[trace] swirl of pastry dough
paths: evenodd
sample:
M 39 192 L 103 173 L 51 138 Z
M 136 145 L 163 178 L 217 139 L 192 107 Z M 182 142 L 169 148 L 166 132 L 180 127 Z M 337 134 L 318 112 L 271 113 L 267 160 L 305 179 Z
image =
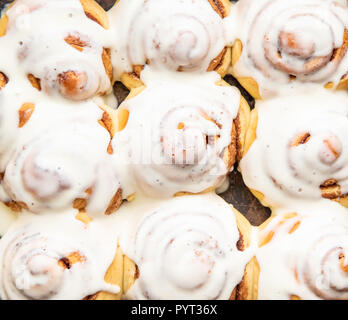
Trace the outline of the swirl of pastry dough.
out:
M 308 257 L 305 269 L 305 280 L 310 289 L 319 297 L 325 299 L 335 299 L 348 300 L 348 265 L 347 261 L 348 253 L 348 237 L 347 233 L 348 229 L 343 229 L 340 233 L 328 234 L 317 242 L 311 250 Z
M 59 290 L 64 278 L 64 258 L 67 251 L 62 249 L 61 242 L 54 241 L 50 244 L 47 244 L 48 239 L 41 235 L 26 235 L 19 239 L 6 249 L 4 254 L 2 282 L 2 293 L 4 299 L 10 299 L 15 297 L 19 299 L 48 299 L 56 294 Z
M 49 70 L 42 82 L 42 86 L 46 92 L 50 92 L 53 88 L 57 88 L 60 94 L 65 97 L 72 100 L 83 100 L 95 96 L 100 90 L 101 78 L 97 71 L 92 68 L 85 62 L 79 59 L 78 63 L 71 61 L 58 61 L 54 70 Z
M 127 1 L 119 1 L 112 10 L 110 16 L 111 23 L 115 23 L 117 30 L 121 30 L 118 36 L 115 58 L 115 71 L 137 72 L 138 67 L 147 64 L 153 66 L 173 70 L 186 71 L 203 70 L 214 70 L 220 66 L 226 53 L 225 46 L 225 38 L 222 20 L 229 12 L 229 2 L 224 0 L 214 1 L 201 0 L 197 1 L 178 1 L 169 0 L 161 1 L 153 0 L 144 2 L 136 0 L 131 2 Z
M 110 292 L 118 292 L 120 288 L 104 283 L 104 277 L 109 261 L 101 262 L 103 258 L 110 261 L 109 257 L 101 256 L 106 253 L 97 245 L 94 246 L 90 244 L 95 241 L 94 234 L 85 229 L 84 224 L 69 215 L 65 215 L 55 219 L 49 219 L 26 216 L 16 223 L 1 240 L 0 269 L 0 279 L 1 299 L 16 300 L 81 299 L 100 290 L 106 290 Z M 103 254 L 97 256 L 101 250 Z
M 240 93 L 236 88 L 225 86 L 187 86 L 174 84 L 148 87 L 137 96 L 128 100 L 121 105 L 120 110 L 128 109 L 129 115 L 128 123 L 120 136 L 127 154 L 138 185 L 146 194 L 153 196 L 171 196 L 180 192 L 198 193 L 210 188 L 215 188 L 220 185 L 232 167 L 236 159 L 242 134 L 240 128 L 236 122 L 241 103 Z M 180 98 L 176 95 L 180 91 Z
M 348 47 L 348 26 L 347 19 L 348 9 L 347 2 L 314 0 L 296 0 L 291 2 L 282 0 L 246 0 L 240 2 L 241 17 L 248 26 L 246 31 L 240 34 L 243 50 L 241 59 L 236 63 L 239 55 L 240 45 L 234 51 L 236 65 L 234 73 L 238 77 L 253 77 L 262 91 L 271 90 L 285 84 L 291 84 L 295 81 L 301 83 L 319 83 L 330 87 L 337 86 L 341 79 L 346 81 L 346 75 L 348 71 L 348 60 L 346 55 Z
M 128 298 L 136 299 L 229 299 L 236 286 L 241 282 L 246 264 L 245 254 L 236 247 L 241 235 L 240 235 L 232 208 L 222 200 L 210 195 L 208 196 L 185 196 L 174 199 L 144 216 L 137 226 L 134 237 L 134 241 L 131 245 L 134 251 L 132 256 L 138 268 L 138 276 L 134 284 L 127 293 Z
M 36 5 L 26 0 L 15 1 L 13 6 L 5 12 L 8 19 L 8 29 L 5 38 L 12 38 L 20 44 L 16 47 L 18 60 L 28 79 L 34 88 L 50 93 L 57 92 L 67 99 L 76 100 L 83 100 L 110 91 L 112 78 L 112 69 L 110 51 L 102 45 L 106 39 L 103 35 L 104 29 L 100 26 L 105 26 L 108 22 L 106 12 L 103 20 L 99 21 L 100 10 L 103 14 L 102 8 L 89 12 L 78 0 L 70 1 L 66 7 L 60 1 L 35 0 Z M 20 23 L 25 17 L 30 30 L 29 36 L 25 27 Z M 90 0 L 85 2 L 91 6 L 94 2 Z M 41 28 L 44 23 L 46 28 Z M 59 29 L 57 25 L 63 25 Z
M 120 185 L 118 171 L 112 156 L 107 151 L 110 140 L 110 134 L 95 118 L 93 122 L 90 118 L 83 120 L 79 118 L 80 122 L 74 123 L 75 119 L 61 126 L 40 130 L 21 143 L 7 165 L 2 185 L 12 201 L 19 203 L 22 207 L 36 213 L 40 213 L 52 210 L 61 210 L 73 207 L 80 210 L 87 210 L 90 214 L 111 213 L 117 209 L 122 201 L 122 193 Z
M 345 220 L 347 212 L 339 210 L 332 205 L 328 209 L 322 206 L 315 209 L 316 213 L 312 216 L 301 216 L 295 213 L 282 215 L 274 218 L 261 226 L 260 237 L 262 241 L 258 259 L 260 263 L 260 269 L 259 298 L 266 299 L 273 295 L 273 298 L 310 299 L 323 299 L 348 300 L 348 274 L 347 261 L 348 247 L 347 224 Z M 280 282 L 270 279 L 276 271 L 279 276 Z M 329 209 L 331 216 L 324 213 Z M 274 296 L 276 292 L 278 296 Z
M 245 180 L 249 187 L 263 193 L 266 197 L 263 203 L 277 205 L 284 204 L 290 201 L 305 199 L 310 200 L 317 199 L 321 197 L 341 201 L 348 195 L 348 147 L 346 139 L 348 132 L 348 109 L 346 93 L 334 94 L 322 92 L 315 95 L 302 95 L 295 97 L 280 98 L 259 104 L 258 109 L 259 118 L 257 132 L 257 138 L 242 162 L 241 167 Z M 285 108 L 278 108 L 281 104 Z M 275 136 L 274 131 L 280 133 Z

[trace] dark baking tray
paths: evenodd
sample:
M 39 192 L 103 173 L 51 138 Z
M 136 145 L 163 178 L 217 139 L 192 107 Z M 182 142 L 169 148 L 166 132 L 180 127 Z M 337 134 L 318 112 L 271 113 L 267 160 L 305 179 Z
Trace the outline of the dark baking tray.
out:
M 269 217 L 270 213 L 269 209 L 262 206 L 258 200 L 256 199 L 245 185 L 241 175 L 237 170 L 237 164 L 229 177 L 230 185 L 228 190 L 221 195 L 226 201 L 232 204 L 250 221 L 252 225 L 256 226 L 262 223 Z M 230 84 L 238 87 L 253 109 L 255 101 L 251 97 L 239 84 L 232 76 L 229 75 L 224 78 Z M 122 102 L 128 94 L 128 90 L 121 83 L 117 82 L 114 87 L 114 91 L 117 97 L 119 102 Z M 97 0 L 106 10 L 110 9 L 116 1 L 114 0 Z M 13 0 L 0 0 L 0 8 L 1 10 L 6 3 L 9 3 Z

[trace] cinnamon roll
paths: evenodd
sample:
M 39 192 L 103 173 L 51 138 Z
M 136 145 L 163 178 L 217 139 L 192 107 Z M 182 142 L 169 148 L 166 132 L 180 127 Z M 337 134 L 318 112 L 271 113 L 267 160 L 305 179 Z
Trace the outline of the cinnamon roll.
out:
M 347 257 L 348 236 L 347 210 L 337 206 L 329 206 L 317 206 L 315 215 L 306 216 L 306 212 L 282 214 L 274 217 L 262 225 L 259 232 L 259 249 L 257 256 L 259 267 L 258 299 L 274 299 L 311 300 L 315 299 L 348 300 L 348 280 Z
M 29 210 L 36 213 L 40 213 L 63 210 L 73 207 L 81 211 L 86 211 L 93 216 L 103 213 L 110 214 L 117 210 L 121 204 L 123 197 L 119 171 L 112 148 L 110 150 L 111 140 L 110 136 L 114 133 L 111 110 L 99 108 L 92 103 L 84 103 L 69 117 L 64 114 L 64 110 L 54 106 L 37 104 L 37 109 L 28 124 L 21 128 L 23 132 L 6 167 L 1 184 L 6 194 L 1 200 L 13 208 Z M 57 108 L 56 113 L 52 115 L 51 107 Z
M 253 294 L 252 262 L 248 262 L 251 256 L 249 251 L 251 226 L 245 218 L 220 198 L 213 194 L 198 196 L 186 196 L 175 198 L 149 212 L 145 213 L 135 228 L 128 241 L 124 266 L 124 290 L 126 298 L 147 300 L 154 299 L 253 299 Z
M 181 79 L 183 83 L 176 81 L 161 83 L 154 83 L 146 88 L 142 87 L 132 91 L 129 98 L 119 108 L 119 120 L 125 128 L 115 136 L 119 152 L 123 154 L 136 183 L 135 188 L 153 197 L 164 197 L 188 193 L 198 193 L 215 189 L 222 184 L 236 161 L 241 158 L 250 110 L 248 104 L 240 95 L 238 90 L 221 81 L 216 85 L 212 82 L 210 86 L 206 81 L 190 82 Z
M 27 0 L 17 0 L 6 12 L 2 19 L 6 21 L 6 36 L 2 38 L 7 51 L 10 38 L 12 48 L 21 66 L 21 70 L 35 89 L 44 91 L 51 95 L 57 93 L 68 99 L 75 100 L 82 100 L 111 91 L 112 69 L 110 50 L 105 45 L 106 41 L 105 30 L 108 26 L 108 19 L 105 11 L 93 0 L 54 1 L 40 0 L 31 1 Z
M 1 298 L 7 300 L 37 300 L 82 299 L 102 290 L 116 295 L 120 293 L 120 287 L 116 284 L 110 284 L 104 281 L 104 275 L 110 262 L 109 255 L 111 246 L 102 243 L 92 228 L 88 229 L 80 222 L 68 215 L 48 219 L 29 216 L 22 216 L 0 241 L 0 286 Z
M 344 92 L 334 94 L 323 89 L 312 94 L 278 98 L 267 101 L 259 101 L 253 114 L 250 129 L 245 150 L 251 147 L 240 163 L 240 168 L 245 182 L 254 192 L 264 205 L 274 207 L 291 205 L 296 202 L 307 201 L 317 201 L 322 198 L 338 201 L 343 205 L 347 207 L 348 181 L 348 147 L 347 143 L 348 129 L 348 95 Z
M 129 89 L 141 86 L 140 75 L 145 65 L 149 65 L 153 68 L 177 71 L 215 71 L 224 76 L 231 60 L 231 49 L 226 47 L 225 33 L 222 20 L 230 13 L 230 2 L 226 0 L 206 0 L 192 1 L 164 0 L 160 1 L 156 0 L 145 1 L 139 0 L 132 1 L 122 0 L 117 2 L 109 13 L 110 22 L 118 32 L 115 36 L 115 47 L 113 54 L 113 60 L 117 79 L 121 80 Z
M 347 53 L 348 45 L 348 5 L 346 0 L 296 0 L 292 1 L 280 0 L 240 0 L 235 7 L 239 27 L 231 31 L 232 37 L 236 38 L 232 51 L 232 73 L 247 90 L 257 99 L 264 98 L 295 87 L 297 90 L 304 89 L 310 85 L 318 84 L 327 88 L 335 88 L 344 89 L 348 88 L 348 57 Z

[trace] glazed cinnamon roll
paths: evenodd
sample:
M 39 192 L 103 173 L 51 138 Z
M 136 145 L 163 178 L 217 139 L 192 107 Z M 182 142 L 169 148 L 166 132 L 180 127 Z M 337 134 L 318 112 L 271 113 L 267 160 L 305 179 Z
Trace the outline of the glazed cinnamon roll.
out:
M 347 207 L 348 181 L 348 147 L 347 143 L 348 129 L 348 95 L 344 92 L 334 94 L 323 89 L 317 92 L 307 95 L 299 95 L 295 97 L 284 97 L 271 100 L 258 102 L 257 107 L 253 113 L 245 150 L 251 147 L 241 162 L 240 167 L 245 182 L 254 192 L 264 205 L 275 207 L 286 205 L 291 205 L 296 202 L 318 200 L 323 198 L 337 201 Z
M 15 43 L 13 50 L 21 67 L 21 71 L 25 71 L 25 76 L 35 89 L 44 91 L 50 94 L 58 93 L 65 98 L 73 100 L 82 100 L 111 91 L 112 69 L 110 50 L 105 47 L 106 38 L 104 34 L 108 24 L 108 19 L 105 11 L 93 0 L 54 1 L 40 0 L 31 1 L 27 0 L 17 0 L 6 12 L 2 19 L 6 21 L 6 36 L 2 38 L 3 45 L 8 49 L 9 39 Z M 30 32 L 26 29 L 30 27 Z
M 348 5 L 346 0 L 296 0 L 292 1 L 282 0 L 241 0 L 235 7 L 240 26 L 230 31 L 236 39 L 232 51 L 232 73 L 249 92 L 257 99 L 282 92 L 294 87 L 298 90 L 312 84 L 316 84 L 330 88 L 346 89 L 348 85 L 348 57 L 347 53 L 348 45 Z
M 259 232 L 259 249 L 257 256 L 259 267 L 258 299 L 279 299 L 306 300 L 321 299 L 348 300 L 348 278 L 347 257 L 348 237 L 347 210 L 337 206 L 331 205 L 327 207 L 319 206 L 314 209 L 315 215 L 306 216 L 306 212 L 283 214 L 275 217 L 262 225 Z
M 215 189 L 222 184 L 236 161 L 241 156 L 244 144 L 244 140 L 250 111 L 248 104 L 240 95 L 239 91 L 223 82 L 216 85 L 212 82 L 210 86 L 206 81 L 183 83 L 171 81 L 165 84 L 158 83 L 132 91 L 130 97 L 119 107 L 119 118 L 125 127 L 115 138 L 119 152 L 123 154 L 135 179 L 137 188 L 148 195 L 155 197 L 163 197 L 176 195 L 184 193 L 198 193 Z
M 48 219 L 26 216 L 22 217 L 8 232 L 0 241 L 0 286 L 1 298 L 7 300 L 38 300 L 81 299 L 102 290 L 116 295 L 120 293 L 120 288 L 117 284 L 112 285 L 103 280 L 110 261 L 110 249 L 105 250 L 107 244 L 101 245 L 98 235 L 94 234 L 95 228 L 88 229 L 80 222 L 68 215 Z
M 140 0 L 132 1 L 122 0 L 117 2 L 109 14 L 110 22 L 118 32 L 115 36 L 115 48 L 113 56 L 114 65 L 117 76 L 129 89 L 141 86 L 140 76 L 145 64 L 155 68 L 178 71 L 216 71 L 224 76 L 231 60 L 231 50 L 226 45 L 223 20 L 230 12 L 230 2 L 226 0 L 212 0 L 186 1 L 170 0 L 160 1 L 156 0 L 144 1 Z
M 123 199 L 119 170 L 110 144 L 112 132 L 111 114 L 91 103 L 80 105 L 80 111 L 76 110 L 70 117 L 64 116 L 64 109 L 59 109 L 55 104 L 52 111 L 49 104 L 36 106 L 37 110 L 28 123 L 22 128 L 23 132 L 6 167 L 1 184 L 6 194 L 1 200 L 14 209 L 25 209 L 37 213 L 63 210 L 73 207 L 81 211 L 87 211 L 90 215 L 110 214 L 117 210 L 121 204 Z M 57 108 L 56 113 L 51 113 Z
M 185 196 L 172 199 L 144 215 L 137 225 L 131 237 L 124 266 L 124 291 L 127 299 L 227 299 L 253 299 L 251 267 L 251 262 L 246 266 L 251 257 L 247 249 L 250 243 L 251 226 L 244 217 L 216 195 L 209 194 L 201 196 Z

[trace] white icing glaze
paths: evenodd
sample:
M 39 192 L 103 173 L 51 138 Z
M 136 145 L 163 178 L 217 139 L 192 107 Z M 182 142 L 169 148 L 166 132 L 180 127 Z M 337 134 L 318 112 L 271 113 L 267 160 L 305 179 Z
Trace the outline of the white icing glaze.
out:
M 121 188 L 115 154 L 110 155 L 107 151 L 110 141 L 110 133 L 98 121 L 102 118 L 103 112 L 100 108 L 104 100 L 111 101 L 110 95 L 92 100 L 76 101 L 110 90 L 111 86 L 103 65 L 102 56 L 103 47 L 107 47 L 108 32 L 97 23 L 87 17 L 79 1 L 70 1 L 19 0 L 5 12 L 9 20 L 5 36 L 0 37 L 0 50 L 9 53 L 0 63 L 0 70 L 10 80 L 0 92 L 1 111 L 0 116 L 0 133 L 3 137 L 0 143 L 0 172 L 5 174 L 1 186 L 0 199 L 5 202 L 13 201 L 24 202 L 31 211 L 38 213 L 58 211 L 71 208 L 75 199 L 81 198 L 87 200 L 87 209 L 90 215 L 99 215 L 106 210 L 117 190 Z M 87 74 L 91 73 L 85 86 L 74 97 L 58 94 L 61 89 L 55 81 L 57 75 L 66 70 L 80 71 L 84 67 Z M 79 39 L 87 43 L 82 52 L 67 44 L 64 39 L 69 35 L 78 35 Z M 32 114 L 24 125 L 20 125 L 19 111 L 23 105 L 29 103 L 34 106 Z M 26 76 L 32 74 L 41 79 L 42 92 L 33 87 Z M 96 89 L 89 90 L 90 86 Z
M 0 201 L 0 222 L 1 220 L 0 227 L 0 237 L 1 237 L 6 233 L 9 228 L 14 222 L 17 218 L 17 214 L 16 214 L 2 203 Z
M 242 252 L 236 246 L 240 236 L 237 226 L 232 207 L 214 193 L 210 193 L 203 195 L 178 197 L 171 199 L 155 199 L 139 196 L 133 201 L 123 205 L 115 215 L 99 217 L 86 226 L 73 218 L 73 210 L 63 213 L 40 216 L 23 212 L 19 220 L 15 222 L 0 243 L 0 255 L 1 293 L 4 299 L 42 298 L 49 299 L 80 299 L 101 290 L 117 293 L 117 288 L 104 283 L 103 277 L 114 256 L 118 238 L 123 252 L 137 263 L 141 275 L 125 298 L 144 299 L 142 288 L 146 285 L 150 285 L 152 298 L 205 299 L 228 299 L 236 285 L 240 283 L 244 273 L 245 266 L 255 252 L 255 248 L 249 248 Z M 69 270 L 61 270 L 56 262 L 76 251 L 87 258 L 85 262 L 74 264 Z M 144 250 L 143 239 L 149 229 L 156 230 L 154 239 L 148 241 L 149 246 Z M 166 254 L 162 256 L 163 251 L 158 250 L 159 245 L 162 249 L 174 236 L 178 238 L 170 244 L 174 247 Z M 173 263 L 179 251 L 184 258 L 181 263 L 181 268 Z M 36 274 L 26 277 L 33 267 L 43 268 Z M 51 277 L 39 273 L 42 269 L 46 271 L 48 267 L 52 267 L 48 273 Z M 46 297 L 47 289 L 54 290 L 54 286 L 58 289 Z M 159 254 L 163 257 L 160 265 L 155 257 Z M 39 259 L 40 265 L 32 264 Z M 34 255 L 35 259 L 33 263 L 29 262 Z M 163 240 L 157 244 L 158 236 Z M 201 288 L 196 288 L 197 284 L 202 284 Z M 14 247 L 19 243 L 18 250 Z M 23 264 L 29 267 L 23 269 Z
M 333 53 L 343 45 L 344 33 L 348 28 L 348 6 L 346 1 L 318 0 L 241 0 L 233 8 L 234 12 L 229 19 L 234 19 L 225 24 L 231 45 L 235 39 L 241 39 L 243 46 L 242 56 L 232 70 L 233 74 L 239 77 L 252 77 L 258 82 L 262 97 L 266 97 L 293 89 L 306 91 L 314 84 L 323 86 L 331 81 L 335 86 L 348 71 L 348 56 L 345 48 L 342 52 L 341 57 L 337 59 L 332 59 Z M 296 76 L 296 80 L 290 79 L 289 75 Z
M 109 11 L 109 18 L 112 28 L 118 31 L 115 35 L 113 50 L 113 61 L 115 68 L 116 77 L 119 78 L 123 72 L 131 72 L 134 65 L 143 65 L 147 63 L 155 68 L 162 69 L 192 71 L 206 71 L 211 61 L 221 53 L 225 46 L 226 42 L 222 19 L 207 0 L 190 0 L 186 1 L 176 0 L 135 0 L 131 1 L 121 0 Z
M 209 75 L 193 78 L 184 74 L 178 74 L 173 78 L 155 78 L 151 72 L 151 81 L 147 80 L 148 70 L 144 70 L 144 78 L 147 84 L 146 89 L 135 97 L 124 102 L 119 108 L 129 109 L 129 118 L 126 128 L 114 137 L 119 151 L 130 168 L 129 176 L 134 175 L 136 184 L 142 191 L 151 196 L 170 196 L 182 191 L 197 193 L 209 188 L 219 186 L 223 181 L 230 168 L 224 160 L 224 153 L 231 143 L 233 120 L 236 118 L 240 103 L 240 93 L 236 88 L 228 86 L 218 86 L 214 84 L 217 76 Z
M 301 208 L 296 216 L 285 219 L 281 213 L 271 221 L 264 230 L 260 231 L 259 238 L 263 239 L 271 232 L 275 233 L 270 242 L 260 248 L 257 253 L 257 258 L 260 265 L 259 294 L 258 299 L 288 299 L 292 298 L 311 299 L 348 299 L 348 274 L 346 269 L 348 249 L 348 221 L 347 216 L 348 210 L 332 202 L 317 205 L 312 203 L 311 208 Z
M 2 185 L 7 196 L 2 198 L 4 202 L 11 200 L 25 203 L 31 211 L 39 213 L 71 208 L 74 200 L 78 198 L 86 199 L 88 203 L 87 210 L 90 214 L 97 215 L 106 210 L 112 198 L 118 189 L 121 188 L 115 155 L 110 155 L 107 151 L 110 140 L 110 133 L 98 123 L 102 116 L 103 111 L 92 102 L 85 102 L 74 105 L 63 105 L 47 100 L 38 102 L 30 119 L 17 136 L 17 142 L 13 146 L 10 159 L 7 164 Z M 91 194 L 85 191 L 89 189 L 93 189 Z M 72 107 L 74 112 L 70 113 Z
M 257 137 L 247 154 L 240 163 L 240 168 L 245 182 L 250 188 L 262 192 L 265 196 L 265 202 L 273 207 L 282 206 L 291 206 L 294 202 L 309 201 L 318 201 L 321 197 L 321 191 L 320 186 L 330 179 L 335 179 L 340 187 L 342 196 L 348 193 L 348 146 L 347 142 L 348 130 L 348 94 L 344 92 L 333 94 L 322 89 L 305 95 L 301 95 L 275 98 L 267 101 L 258 101 L 256 105 L 258 113 Z M 297 138 L 307 133 L 307 141 L 294 145 Z
M 338 180 L 342 194 L 348 193 L 347 148 L 347 93 L 328 93 L 316 88 L 330 81 L 336 85 L 347 70 L 347 54 L 339 63 L 329 62 L 332 51 L 342 46 L 344 29 L 348 27 L 346 0 L 240 1 L 227 19 L 222 19 L 206 0 L 147 0 L 119 1 L 109 14 L 112 30 L 106 30 L 86 16 L 78 0 L 18 0 L 7 12 L 10 22 L 5 36 L 0 38 L 0 52 L 9 52 L 0 59 L 0 69 L 10 80 L 0 91 L 0 171 L 5 173 L 0 190 L 0 200 L 25 202 L 32 213 L 51 213 L 37 216 L 24 210 L 0 243 L 0 291 L 3 299 L 80 299 L 101 290 L 117 293 L 119 288 L 105 283 L 104 276 L 114 256 L 118 238 L 123 251 L 139 266 L 140 276 L 125 298 L 142 299 L 228 299 L 243 276 L 245 266 L 255 252 L 257 240 L 254 236 L 250 248 L 242 253 L 235 247 L 240 237 L 232 208 L 214 193 L 168 199 L 175 193 L 185 191 L 195 193 L 222 185 L 229 170 L 222 156 L 230 144 L 232 128 L 240 103 L 240 93 L 234 88 L 214 85 L 220 78 L 215 72 L 206 73 L 209 63 L 220 54 L 228 42 L 240 37 L 244 46 L 243 55 L 232 72 L 242 76 L 253 76 L 259 83 L 263 97 L 275 91 L 286 94 L 281 98 L 258 103 L 259 118 L 258 137 L 240 166 L 247 185 L 264 193 L 266 202 L 279 209 L 273 213 L 279 215 L 261 235 L 277 223 L 284 213 L 296 210 L 300 215 L 281 226 L 269 244 L 260 248 L 257 254 L 261 269 L 259 298 L 289 298 L 292 294 L 304 298 L 347 298 L 347 277 L 338 260 L 347 242 L 347 209 L 321 198 L 320 185 L 328 179 Z M 111 140 L 114 153 L 109 154 L 110 133 L 98 123 L 104 112 L 98 107 L 105 103 L 116 109 L 117 103 L 110 92 L 111 84 L 102 61 L 103 48 L 112 48 L 114 75 L 118 80 L 123 72 L 131 72 L 134 65 L 146 65 L 140 77 L 147 89 L 136 97 L 123 103 L 121 107 L 129 110 L 129 124 Z M 119 187 L 124 199 L 137 190 L 135 201 L 122 205 L 116 215 L 103 215 Z M 87 199 L 87 212 L 95 218 L 87 226 L 74 219 L 73 201 L 78 198 Z M 77 91 L 71 95 L 58 81 L 59 75 L 71 70 L 80 75 Z M 301 48 L 301 54 L 283 44 L 281 61 L 276 54 L 280 41 L 278 37 L 281 31 L 294 35 Z M 17 217 L 0 204 L 1 235 Z M 32 103 L 35 107 L 30 119 L 20 128 L 19 110 L 24 103 Z M 59 259 L 78 251 L 83 259 L 66 269 L 58 264 Z M 312 72 L 304 71 L 304 58 L 322 57 L 320 68 Z M 309 141 L 291 149 L 289 145 L 298 133 L 310 133 Z M 27 77 L 30 73 L 41 79 L 42 92 L 33 88 Z M 68 35 L 84 43 L 82 52 L 65 42 Z M 289 72 L 280 71 L 279 63 L 291 68 L 297 80 L 289 82 Z M 270 69 L 263 52 L 278 63 L 278 68 Z M 290 266 L 295 266 L 300 283 L 295 280 Z M 299 219 L 301 223 L 296 232 L 288 233 Z M 325 263 L 323 269 L 318 267 L 323 259 Z M 310 93 L 299 95 L 302 89 Z M 318 249 L 313 249 L 318 238 Z M 264 34 L 270 36 L 265 43 Z
M 251 253 L 247 250 L 243 252 L 237 249 L 237 243 L 240 237 L 232 207 L 213 193 L 203 195 L 177 197 L 154 206 L 152 210 L 144 211 L 141 219 L 130 227 L 126 238 L 121 242 L 123 250 L 133 259 L 139 268 L 140 276 L 127 294 L 127 298 L 136 299 L 229 299 L 233 290 L 242 280 L 245 266 L 251 257 Z
M 205 239 L 204 249 L 194 248 L 211 261 L 206 264 L 189 252 L 187 262 L 193 260 L 191 271 L 195 278 L 187 278 L 187 288 L 194 288 L 199 281 L 207 283 L 193 298 L 211 298 L 227 299 L 236 285 L 241 281 L 250 254 L 239 252 L 236 247 L 239 236 L 232 208 L 214 194 L 169 200 L 165 198 L 158 200 L 146 198 L 139 192 L 135 201 L 122 206 L 117 214 L 109 216 L 103 215 L 116 191 L 121 188 L 124 199 L 135 191 L 133 177 L 130 171 L 129 150 L 136 151 L 137 144 L 126 145 L 134 129 L 139 136 L 141 120 L 147 119 L 151 126 L 150 112 L 157 115 L 155 119 L 160 126 L 165 114 L 179 104 L 178 116 L 169 117 L 168 126 L 154 128 L 153 136 L 158 143 L 162 129 L 168 141 L 167 148 L 174 142 L 183 155 L 181 143 L 190 143 L 194 160 L 201 160 L 191 173 L 183 169 L 180 183 L 165 180 L 166 190 L 152 190 L 166 197 L 183 190 L 198 192 L 221 183 L 229 171 L 221 156 L 231 142 L 232 125 L 239 109 L 240 94 L 235 88 L 216 86 L 217 74 L 176 74 L 179 65 L 186 71 L 206 71 L 209 63 L 226 47 L 221 19 L 208 2 L 171 2 L 169 25 L 159 28 L 161 41 L 169 40 L 163 52 L 158 52 L 153 48 L 143 54 L 135 50 L 141 64 L 150 58 L 151 68 L 146 68 L 141 77 L 147 88 L 141 95 L 125 103 L 130 112 L 129 128 L 116 135 L 112 141 L 113 153 L 109 152 L 111 133 L 99 123 L 104 113 L 99 106 L 107 102 L 114 108 L 118 105 L 112 95 L 96 96 L 110 91 L 111 86 L 102 61 L 103 48 L 118 47 L 124 39 L 113 37 L 120 32 L 114 27 L 109 32 L 87 17 L 79 1 L 18 0 L 6 13 L 9 18 L 6 35 L 0 38 L 0 49 L 10 53 L 0 60 L 0 70 L 10 81 L 0 90 L 0 132 L 4 137 L 0 143 L 0 172 L 5 173 L 1 182 L 0 195 L 1 201 L 25 203 L 30 213 L 24 209 L 0 242 L 0 290 L 3 299 L 81 299 L 102 290 L 117 293 L 119 288 L 104 283 L 104 276 L 115 254 L 117 239 L 123 244 L 122 249 L 132 257 L 133 247 L 129 246 L 131 225 L 135 226 L 150 213 L 160 208 L 164 211 L 170 201 L 172 210 L 180 212 L 194 206 L 187 216 L 187 224 L 209 231 L 216 240 Z M 77 89 L 72 96 L 59 82 L 59 76 L 68 70 L 79 74 Z M 75 199 L 86 199 L 86 210 L 94 219 L 87 226 L 75 219 L 77 211 L 72 208 Z M 151 14 L 144 16 L 140 26 L 162 12 L 164 3 L 154 1 L 150 4 Z M 184 175 L 198 172 L 208 160 L 212 160 L 204 177 L 187 183 Z M 171 129 L 181 120 L 186 121 L 185 134 L 172 142 Z M 162 32 L 169 29 L 178 16 L 178 22 L 188 21 L 191 30 L 173 29 L 173 38 Z M 63 268 L 58 262 L 76 251 L 81 259 L 69 268 Z M 161 56 L 172 49 L 175 33 L 183 33 L 178 44 L 172 51 L 173 60 L 162 64 Z M 29 73 L 40 79 L 41 91 L 34 88 L 27 78 Z M 67 35 L 83 43 L 81 51 L 68 44 Z M 6 224 L 3 215 L 14 221 L 16 216 L 6 208 L 1 215 L 3 230 Z M 138 262 L 142 273 L 141 281 L 148 282 L 147 266 Z M 25 103 L 31 106 L 24 123 L 20 111 Z M 182 269 L 177 279 L 178 287 L 189 274 Z M 129 23 L 141 2 L 133 1 L 134 11 L 129 9 Z M 109 16 L 114 17 L 125 5 L 124 0 Z M 171 293 L 177 296 L 190 297 L 178 288 Z M 157 95 L 156 104 L 151 106 L 148 99 L 153 94 Z M 190 241 L 197 247 L 199 231 Z M 167 295 L 168 286 L 159 294 L 162 299 Z M 204 136 L 218 139 L 207 144 Z M 124 29 L 128 27 L 125 16 L 122 21 Z M 115 73 L 125 71 L 123 63 Z M 211 246 L 216 242 L 220 246 L 218 251 Z M 146 178 L 152 180 L 151 175 L 145 170 Z M 213 171 L 217 162 L 220 172 Z M 191 41 L 198 41 L 193 49 Z
M 108 242 L 104 244 L 103 230 L 98 223 L 86 225 L 79 221 L 74 219 L 72 214 L 67 212 L 65 215 L 35 216 L 28 213 L 22 215 L 2 239 L 0 243 L 0 271 L 1 275 L 0 286 L 2 299 L 82 299 L 99 291 L 103 290 L 117 294 L 121 288 L 105 283 L 104 276 L 111 262 L 116 249 L 117 241 L 115 236 L 112 242 L 108 237 Z M 72 254 L 76 254 L 80 257 L 76 263 L 72 263 L 70 267 L 64 267 L 58 263 L 63 258 L 67 258 Z
M 13 53 L 6 56 L 6 64 L 1 66 L 1 70 L 13 81 L 26 80 L 28 74 L 32 74 L 37 78 L 41 79 L 41 89 L 51 95 L 60 94 L 70 99 L 80 100 L 92 97 L 99 93 L 104 93 L 111 90 L 110 80 L 106 74 L 102 59 L 102 51 L 106 44 L 107 34 L 103 27 L 86 16 L 79 1 L 55 0 L 51 1 L 41 0 L 21 0 L 15 2 L 13 6 L 6 11 L 9 20 L 5 37 L 0 38 L 0 51 Z M 60 84 L 59 77 L 72 70 L 78 76 L 75 90 L 67 91 L 66 87 Z M 65 40 L 69 36 L 81 41 L 84 45 L 81 51 L 68 44 Z

